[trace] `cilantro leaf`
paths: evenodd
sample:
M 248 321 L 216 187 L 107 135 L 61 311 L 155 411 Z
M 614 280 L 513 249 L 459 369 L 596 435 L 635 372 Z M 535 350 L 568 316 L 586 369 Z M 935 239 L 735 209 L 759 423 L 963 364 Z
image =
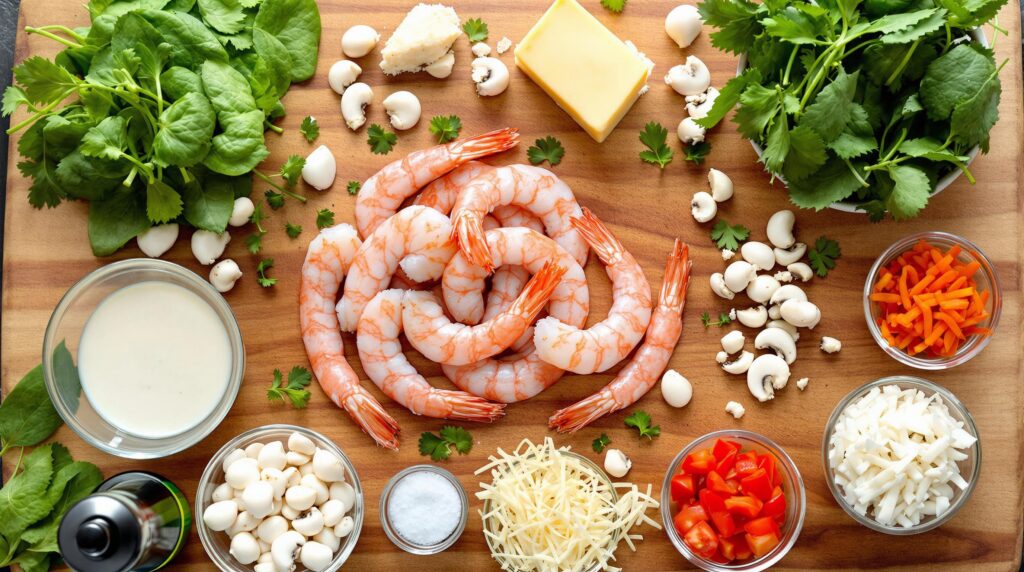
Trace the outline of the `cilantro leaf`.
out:
M 268 288 L 274 286 L 277 282 L 276 278 L 267 277 L 267 271 L 274 266 L 274 262 L 273 258 L 267 258 L 260 261 L 257 266 L 257 279 L 259 284 L 264 288 Z
M 372 153 L 384 155 L 389 153 L 397 142 L 397 137 L 395 133 L 386 131 L 378 124 L 373 124 L 367 129 L 368 137 L 367 142 L 371 149 Z
M 281 167 L 279 171 L 280 176 L 284 179 L 288 188 L 294 187 L 301 176 L 301 172 L 305 165 L 305 159 L 297 155 L 290 155 Z
M 601 0 L 601 5 L 608 10 L 615 13 L 621 13 L 626 5 L 628 0 Z
M 594 439 L 592 443 L 592 449 L 597 453 L 602 453 L 605 447 L 611 443 L 611 439 L 603 432 L 599 437 Z
M 432 460 L 437 461 L 447 460 L 450 456 L 452 446 L 460 454 L 468 454 L 472 447 L 472 438 L 469 432 L 461 427 L 446 425 L 439 432 L 439 436 L 429 432 L 422 433 L 419 440 L 419 450 L 421 455 L 430 456 Z
M 334 212 L 325 208 L 317 211 L 316 225 L 318 229 L 322 229 L 333 226 L 335 225 L 334 216 L 335 216 Z
M 459 454 L 466 454 L 470 452 L 473 444 L 471 434 L 465 429 L 461 427 L 447 425 L 442 427 L 440 434 L 446 441 L 454 445 Z
M 348 182 L 346 187 L 348 194 L 353 196 L 358 195 L 361 189 L 361 182 L 353 180 Z
M 652 419 L 648 413 L 638 409 L 624 419 L 625 425 L 637 429 L 640 437 L 645 437 L 652 439 L 660 435 L 660 426 L 651 426 Z
M 462 126 L 460 118 L 456 115 L 451 115 L 447 116 L 434 116 L 429 123 L 429 130 L 436 138 L 439 144 L 443 144 L 452 141 L 458 137 Z
M 720 327 L 730 324 L 732 321 L 728 313 L 721 312 L 716 320 L 713 320 L 708 312 L 704 311 L 700 317 L 703 326 L 706 328 L 713 326 Z
M 713 226 L 710 232 L 711 239 L 715 242 L 719 249 L 727 249 L 735 251 L 739 248 L 739 244 L 749 238 L 750 230 L 742 225 L 731 226 L 728 222 L 723 219 L 719 219 Z
M 534 165 L 537 165 L 547 161 L 552 167 L 560 163 L 565 152 L 559 140 L 550 135 L 546 137 L 535 141 L 535 145 L 528 148 L 527 152 L 529 161 Z
M 305 138 L 310 144 L 317 139 L 319 135 L 319 126 L 317 120 L 312 116 L 306 116 L 302 121 L 299 128 L 300 132 Z
M 268 204 L 272 210 L 276 210 L 280 208 L 284 205 L 285 196 L 281 193 L 270 190 L 266 190 L 264 195 Z
M 252 254 L 258 254 L 262 248 L 262 241 L 265 231 L 257 231 L 246 238 L 245 243 L 248 251 Z
M 642 144 L 649 149 L 641 152 L 639 156 L 644 162 L 657 165 L 662 169 L 673 160 L 673 151 L 666 143 L 668 130 L 657 122 L 651 121 L 646 124 L 644 129 L 640 134 L 639 138 Z
M 447 442 L 441 437 L 429 432 L 425 432 L 421 434 L 418 444 L 420 454 L 424 456 L 430 456 L 431 460 L 436 461 L 446 460 L 450 455 L 450 449 Z
M 302 226 L 286 222 L 285 225 L 285 231 L 288 236 L 293 239 L 297 238 L 302 232 Z
M 479 18 L 473 18 L 465 21 L 462 26 L 462 30 L 467 36 L 470 42 L 482 42 L 487 40 L 488 36 L 488 25 Z
M 283 373 L 278 369 L 274 370 L 271 386 L 267 391 L 267 399 L 272 402 L 283 401 L 287 397 L 293 408 L 302 409 L 307 407 L 311 394 L 306 388 L 312 382 L 312 374 L 303 366 L 294 366 L 288 373 L 287 383 L 283 381 Z
M 837 242 L 825 236 L 821 236 L 816 240 L 815 245 L 808 253 L 811 266 L 819 277 L 823 277 L 827 276 L 830 270 L 834 268 L 836 264 L 835 260 L 841 256 L 841 250 Z
M 704 160 L 711 150 L 710 142 L 704 141 L 703 142 L 695 143 L 685 146 L 684 151 L 685 155 L 684 160 L 699 165 L 703 164 Z

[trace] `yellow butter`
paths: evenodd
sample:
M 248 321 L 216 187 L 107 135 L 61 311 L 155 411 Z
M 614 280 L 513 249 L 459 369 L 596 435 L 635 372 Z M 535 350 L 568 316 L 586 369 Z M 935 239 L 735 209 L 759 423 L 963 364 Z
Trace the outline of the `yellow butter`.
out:
M 535 82 L 595 140 L 601 142 L 608 136 L 639 96 L 647 78 L 648 68 L 637 55 L 575 0 L 555 0 L 547 11 L 518 45 L 515 51 L 516 64 Z

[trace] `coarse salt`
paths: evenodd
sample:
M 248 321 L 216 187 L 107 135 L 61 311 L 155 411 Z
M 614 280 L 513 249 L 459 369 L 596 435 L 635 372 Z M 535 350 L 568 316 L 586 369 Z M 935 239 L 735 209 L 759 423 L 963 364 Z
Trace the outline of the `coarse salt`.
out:
M 387 512 L 389 521 L 400 537 L 412 544 L 425 547 L 437 545 L 449 537 L 457 529 L 462 517 L 462 499 L 452 483 L 441 475 L 426 471 L 411 473 L 401 478 L 394 486 L 389 496 Z

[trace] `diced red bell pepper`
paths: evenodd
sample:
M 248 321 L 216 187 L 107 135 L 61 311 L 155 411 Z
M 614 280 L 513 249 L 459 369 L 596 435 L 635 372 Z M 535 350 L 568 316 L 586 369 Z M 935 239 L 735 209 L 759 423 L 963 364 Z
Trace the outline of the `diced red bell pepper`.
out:
M 735 496 L 725 499 L 724 502 L 727 510 L 731 513 L 742 516 L 749 519 L 759 516 L 762 512 L 763 503 L 757 498 L 753 496 Z
M 766 502 L 764 504 L 762 511 L 763 516 L 776 517 L 785 514 L 787 505 L 784 494 L 780 486 L 776 486 L 773 490 L 771 498 Z M 728 508 L 728 499 L 726 502 Z
M 715 471 L 712 471 L 707 474 L 706 487 L 709 489 L 726 497 L 727 498 L 737 493 L 739 489 L 732 486 Z
M 720 475 L 727 475 L 734 467 L 738 451 L 733 450 L 726 453 L 718 462 L 715 469 Z
M 726 511 L 721 511 L 717 512 L 711 513 L 711 521 L 720 537 L 726 537 L 733 536 L 741 530 L 734 521 L 732 514 Z
M 760 517 L 744 524 L 743 529 L 749 534 L 755 536 L 761 536 L 771 534 L 781 537 L 781 532 L 777 524 L 773 518 L 769 517 Z
M 723 497 L 707 488 L 703 488 L 699 494 L 699 501 L 708 515 L 716 512 L 725 511 L 726 509 Z
M 748 542 L 744 533 L 733 538 L 736 544 L 735 551 L 736 559 L 742 561 L 751 558 L 753 554 Z
M 710 558 L 716 554 L 718 546 L 718 538 L 710 526 L 706 522 L 702 521 L 693 526 L 684 536 L 684 541 L 693 552 L 705 558 Z
M 697 490 L 696 483 L 696 479 L 694 475 L 680 474 L 673 477 L 670 486 L 672 500 L 677 503 L 682 504 L 694 498 Z
M 715 458 L 720 461 L 730 452 L 737 452 L 741 449 L 740 444 L 721 439 L 717 439 L 713 447 L 712 451 Z
M 780 541 L 779 537 L 773 533 L 762 535 L 754 535 L 747 533 L 745 538 L 753 556 L 758 558 L 768 553 L 778 545 Z
M 758 459 L 758 467 L 764 469 L 769 477 L 773 486 L 781 485 L 781 474 L 779 471 L 776 458 L 770 454 L 760 455 Z
M 703 475 L 714 469 L 717 462 L 710 449 L 703 449 L 687 455 L 682 464 L 683 471 L 690 474 L 698 474 Z
M 757 455 L 753 452 L 738 453 L 734 467 L 734 469 L 738 477 L 744 477 L 754 472 L 758 468 L 757 463 Z
M 746 493 L 757 497 L 764 502 L 771 498 L 773 487 L 765 470 L 760 467 L 753 472 L 746 476 L 740 481 L 741 489 Z
M 719 537 L 719 553 L 726 559 L 730 561 L 737 559 L 737 548 L 742 545 L 749 553 L 749 548 L 744 537 L 742 536 L 735 536 L 731 537 Z
M 708 520 L 708 516 L 703 507 L 698 504 L 683 507 L 675 516 L 673 521 L 677 531 L 680 535 L 684 535 L 695 525 L 699 522 L 703 522 Z

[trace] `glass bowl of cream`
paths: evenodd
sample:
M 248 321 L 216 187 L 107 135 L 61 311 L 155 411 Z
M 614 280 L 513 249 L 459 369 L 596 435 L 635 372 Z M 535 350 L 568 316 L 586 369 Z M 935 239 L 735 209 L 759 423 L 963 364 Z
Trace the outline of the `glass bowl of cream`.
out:
M 218 426 L 233 405 L 241 384 L 245 363 L 244 347 L 235 316 L 223 296 L 204 279 L 180 265 L 156 259 L 130 259 L 108 264 L 86 275 L 68 290 L 53 312 L 44 335 L 42 363 L 47 391 L 62 419 L 85 441 L 108 454 L 135 459 L 157 458 L 173 454 L 198 443 Z

